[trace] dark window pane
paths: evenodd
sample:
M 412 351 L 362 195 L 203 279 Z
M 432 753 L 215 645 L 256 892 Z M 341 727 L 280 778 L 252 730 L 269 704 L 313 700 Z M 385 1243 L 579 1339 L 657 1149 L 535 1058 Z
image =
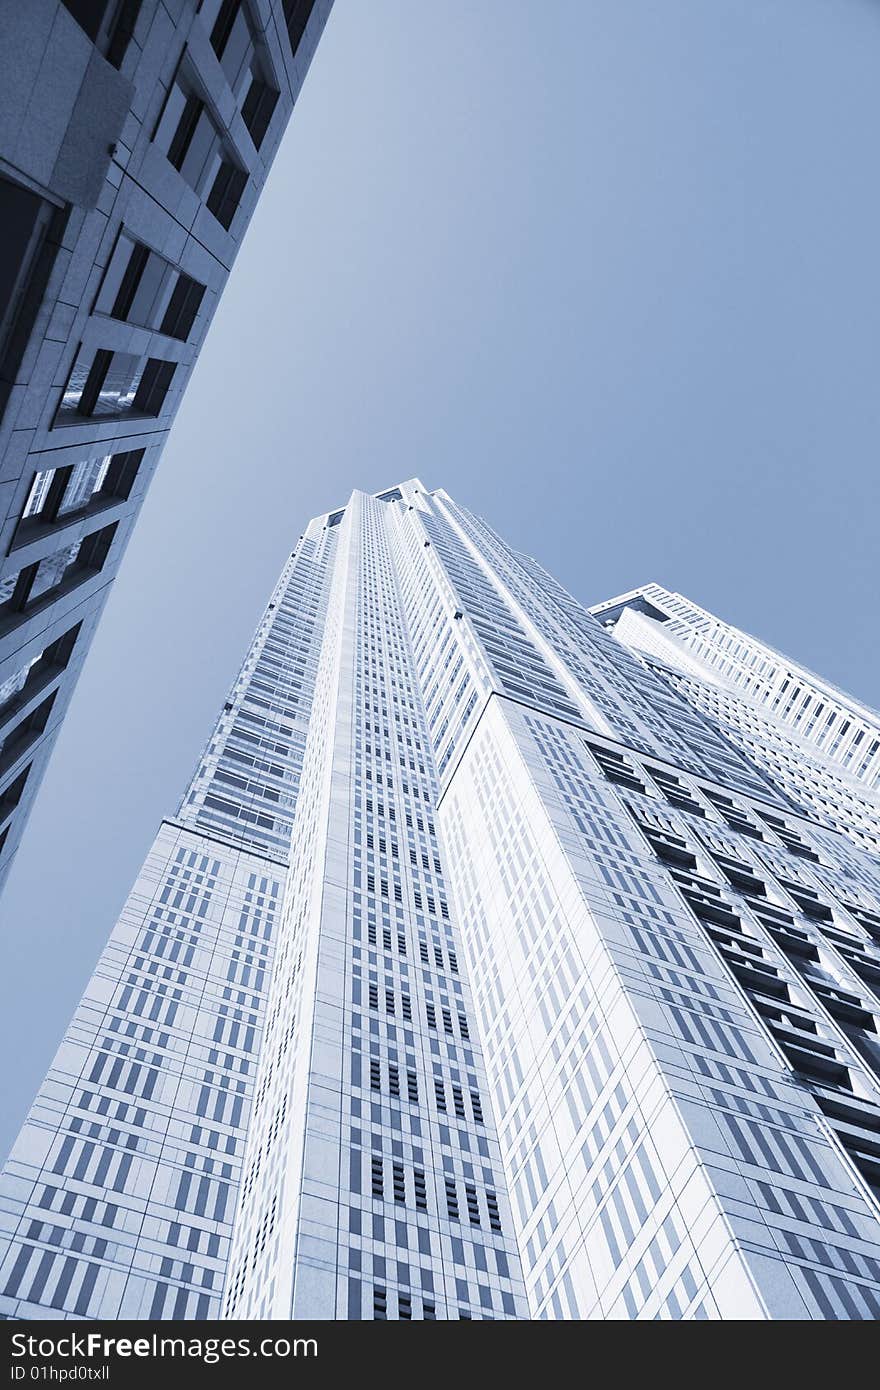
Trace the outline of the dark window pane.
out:
M 193 94 L 186 94 L 176 87 L 173 91 L 169 100 L 178 103 L 182 97 L 183 108 L 168 149 L 168 159 L 176 169 L 181 169 L 194 137 L 204 106 L 201 100 Z
M 40 197 L 6 178 L 0 177 L 0 227 L 2 227 L 3 253 L 0 259 L 0 355 L 2 355 L 5 334 L 12 321 L 19 292 L 21 276 L 31 256 L 33 240 L 44 204 Z
M 147 362 L 133 400 L 133 406 L 136 411 L 156 417 L 160 412 L 176 368 L 176 363 L 150 358 Z
M 121 320 L 127 320 L 150 255 L 148 248 L 140 243 L 134 243 L 131 248 L 110 313 L 114 317 Z
M 251 83 L 242 108 L 242 115 L 255 147 L 259 149 L 269 125 L 280 94 L 255 76 Z
M 207 206 L 224 228 L 228 229 L 237 209 L 247 181 L 247 174 L 236 165 L 228 161 L 224 161 L 219 169 L 207 201 Z
M 101 495 L 107 498 L 128 499 L 145 452 L 143 448 L 114 455 L 111 459 L 101 490 Z
M 178 278 L 160 326 L 160 331 L 185 342 L 191 331 L 205 292 L 206 287 L 185 274 L 181 273 Z
M 101 29 L 109 0 L 63 0 L 65 7 L 93 42 L 98 36 Z
M 240 11 L 240 0 L 222 0 L 210 36 L 210 41 L 218 58 L 222 58 L 231 32 L 237 16 Z
M 283 8 L 289 39 L 293 51 L 295 54 L 303 35 L 307 23 L 314 5 L 314 0 L 284 0 Z
M 116 68 L 120 68 L 129 43 L 133 35 L 143 0 L 120 0 L 116 16 L 111 28 L 110 36 L 105 55 L 109 63 Z
M 111 365 L 113 354 L 108 350 L 97 350 L 75 399 L 70 400 L 73 407 L 80 415 L 91 415 L 94 411 Z M 75 364 L 68 389 L 76 392 L 79 385 L 79 364 Z
M 29 765 L 9 786 L 0 791 L 0 820 L 4 820 L 19 803 L 30 771 Z

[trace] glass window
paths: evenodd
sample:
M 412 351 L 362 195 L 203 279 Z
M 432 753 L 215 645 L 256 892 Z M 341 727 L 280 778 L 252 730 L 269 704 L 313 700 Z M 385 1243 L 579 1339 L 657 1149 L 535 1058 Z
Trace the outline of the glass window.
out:
M 58 516 L 68 515 L 85 507 L 102 487 L 112 460 L 111 454 L 101 458 L 85 460 L 74 465 L 58 509 Z
M 119 417 L 130 413 L 151 416 L 159 415 L 177 363 L 154 358 L 144 360 L 136 355 L 99 349 L 89 365 L 88 358 L 81 353 L 74 365 L 55 420 L 56 425 L 74 424 L 83 418 Z

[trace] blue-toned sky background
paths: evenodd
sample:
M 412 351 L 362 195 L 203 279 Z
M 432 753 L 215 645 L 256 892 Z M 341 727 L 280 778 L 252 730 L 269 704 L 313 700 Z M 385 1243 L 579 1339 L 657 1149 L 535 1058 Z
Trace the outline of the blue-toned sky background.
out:
M 163 814 L 173 810 L 279 569 L 307 519 L 345 501 L 353 486 L 375 491 L 413 473 L 483 514 L 516 546 L 534 553 L 587 603 L 655 578 L 768 640 L 870 702 L 880 703 L 876 608 L 880 339 L 880 4 L 866 0 L 338 0 L 203 353 L 90 655 L 0 907 L 4 967 L 0 984 L 0 1034 L 4 1081 L 0 1150 L 7 1151 Z

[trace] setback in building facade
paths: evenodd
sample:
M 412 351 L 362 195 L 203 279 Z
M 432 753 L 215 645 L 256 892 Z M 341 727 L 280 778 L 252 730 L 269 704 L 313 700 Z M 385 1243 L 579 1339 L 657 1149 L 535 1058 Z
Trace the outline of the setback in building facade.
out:
M 114 575 L 183 392 L 327 18 L 329 0 L 0 0 L 0 879 L 5 877 Z
M 774 705 L 776 686 L 748 683 L 731 643 L 722 666 L 693 636 L 694 605 L 653 585 L 587 611 L 544 570 L 450 498 L 413 480 L 313 520 L 291 554 L 177 813 L 164 822 L 0 1179 L 0 1312 L 12 1318 L 630 1319 L 635 1318 L 869 1319 L 880 1314 L 880 865 L 876 797 L 866 780 Z

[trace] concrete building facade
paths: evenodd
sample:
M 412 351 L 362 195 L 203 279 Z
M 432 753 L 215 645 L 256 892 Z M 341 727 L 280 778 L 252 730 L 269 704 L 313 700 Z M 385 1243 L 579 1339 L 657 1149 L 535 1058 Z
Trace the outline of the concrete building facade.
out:
M 0 879 L 7 872 L 99 616 L 185 387 L 325 23 L 330 0 L 0 0 L 0 627 Z

